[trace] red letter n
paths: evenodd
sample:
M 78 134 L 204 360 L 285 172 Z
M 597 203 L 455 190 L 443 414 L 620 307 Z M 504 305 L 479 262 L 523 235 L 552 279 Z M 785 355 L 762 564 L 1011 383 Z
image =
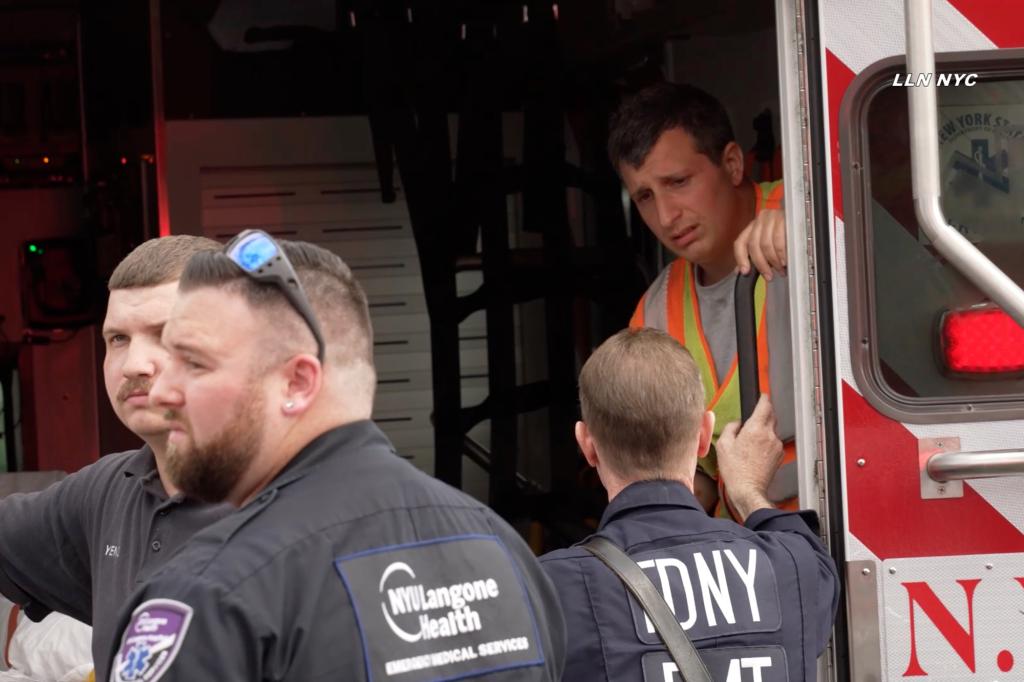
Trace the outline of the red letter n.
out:
M 980 579 L 956 581 L 964 590 L 967 599 L 968 621 L 968 629 L 963 628 L 938 598 L 932 589 L 924 582 L 901 583 L 908 591 L 911 643 L 911 653 L 908 667 L 903 676 L 927 676 L 917 659 L 915 619 L 915 602 L 922 610 L 971 671 L 975 672 L 975 656 L 973 614 L 973 593 Z

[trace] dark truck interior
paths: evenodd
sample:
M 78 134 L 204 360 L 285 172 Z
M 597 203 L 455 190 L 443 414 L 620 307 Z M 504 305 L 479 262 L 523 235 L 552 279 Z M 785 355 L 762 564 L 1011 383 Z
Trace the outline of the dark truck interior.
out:
M 482 498 L 523 530 L 537 552 L 574 542 L 596 523 L 604 504 L 603 491 L 578 454 L 571 430 L 578 415 L 575 376 L 592 348 L 627 323 L 634 306 L 665 257 L 625 198 L 605 152 L 608 116 L 623 94 L 664 78 L 702 86 L 725 103 L 755 179 L 773 179 L 778 173 L 778 93 L 773 2 L 693 3 L 665 0 L 429 0 L 324 0 L 316 2 L 209 0 L 89 3 L 68 1 L 0 2 L 0 376 L 3 380 L 3 448 L 0 463 L 7 471 L 76 470 L 99 456 L 137 445 L 109 408 L 101 374 L 105 280 L 122 257 L 143 240 L 167 233 L 200 233 L 202 225 L 169 222 L 161 207 L 173 202 L 160 173 L 169 131 L 177 124 L 210 121 L 254 125 L 271 118 L 304 121 L 359 118 L 368 123 L 373 153 L 373 202 L 405 205 L 413 234 L 428 322 L 432 451 L 431 473 Z M 473 339 L 486 351 L 485 370 L 466 369 L 459 348 L 468 341 L 459 324 L 483 310 L 485 322 Z M 462 387 L 472 378 L 485 390 L 483 400 L 469 400 Z M 459 284 L 471 274 L 472 291 Z

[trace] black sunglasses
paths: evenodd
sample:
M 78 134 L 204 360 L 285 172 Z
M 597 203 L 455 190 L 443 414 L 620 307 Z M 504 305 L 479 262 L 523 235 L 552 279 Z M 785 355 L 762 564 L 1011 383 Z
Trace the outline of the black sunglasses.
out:
M 235 236 L 225 247 L 224 253 L 249 276 L 257 282 L 273 284 L 281 291 L 306 322 L 317 343 L 317 356 L 321 363 L 324 361 L 324 343 L 319 324 L 295 271 L 279 244 L 266 232 L 256 229 L 247 229 Z

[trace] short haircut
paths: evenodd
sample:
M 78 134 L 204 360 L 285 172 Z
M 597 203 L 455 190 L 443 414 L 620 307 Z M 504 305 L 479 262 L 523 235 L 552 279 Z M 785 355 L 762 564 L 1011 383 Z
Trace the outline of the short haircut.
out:
M 205 237 L 189 235 L 174 235 L 145 241 L 129 253 L 118 265 L 113 272 L 108 282 L 108 290 L 141 288 L 157 286 L 178 280 L 190 258 L 198 252 L 220 250 L 223 246 L 216 241 Z
M 699 369 L 689 352 L 668 334 L 654 328 L 619 331 L 598 347 L 583 366 L 579 379 L 579 394 L 583 419 L 611 470 L 623 476 L 659 478 L 677 470 L 683 462 L 684 448 L 695 443 L 705 409 L 704 392 Z
M 727 113 L 719 101 L 708 93 L 691 85 L 661 82 L 645 88 L 625 98 L 611 118 L 608 151 L 611 163 L 617 170 L 624 162 L 635 168 L 640 167 L 661 135 L 668 130 L 681 128 L 694 138 L 697 150 L 718 166 L 725 148 L 735 137 Z
M 340 366 L 360 361 L 373 368 L 373 337 L 366 295 L 349 268 L 339 256 L 314 244 L 299 241 L 277 240 L 295 270 L 319 323 L 324 339 L 326 360 L 337 362 Z M 273 346 L 276 355 L 298 351 L 295 339 L 312 348 L 315 340 L 305 321 L 275 284 L 257 282 L 248 276 L 219 248 L 216 252 L 199 252 L 189 261 L 182 274 L 178 291 L 185 292 L 207 287 L 224 289 L 240 294 L 252 308 L 264 314 L 277 333 L 278 342 Z

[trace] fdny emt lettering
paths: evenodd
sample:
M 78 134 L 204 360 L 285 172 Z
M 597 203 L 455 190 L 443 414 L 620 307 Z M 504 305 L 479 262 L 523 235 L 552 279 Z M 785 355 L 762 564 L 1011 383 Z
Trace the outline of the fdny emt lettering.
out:
M 732 542 L 727 545 L 723 543 L 710 543 L 695 551 L 690 544 L 684 552 L 672 547 L 633 556 L 639 567 L 645 570 L 684 629 L 695 639 L 743 632 L 772 631 L 779 626 L 778 591 L 771 565 L 763 551 L 746 542 Z M 648 643 L 657 643 L 656 631 L 648 616 L 632 602 L 638 637 Z
M 716 609 L 721 612 L 726 622 L 731 624 L 736 622 L 733 606 L 722 558 L 723 553 L 744 584 L 753 622 L 760 622 L 760 615 L 754 585 L 757 551 L 751 547 L 748 554 L 747 565 L 743 566 L 731 550 L 720 551 L 716 550 L 711 553 L 715 571 L 712 572 L 704 555 L 698 552 L 693 555 L 704 613 L 709 627 L 717 626 Z M 688 631 L 696 622 L 698 614 L 695 602 L 695 591 L 688 568 L 682 561 L 672 558 L 658 558 L 637 563 L 642 568 L 655 568 L 659 576 L 662 593 L 673 612 L 677 613 L 668 573 L 673 569 L 681 579 L 685 596 L 687 619 L 680 624 Z M 655 632 L 653 624 L 644 616 L 649 633 Z
M 742 682 L 746 679 L 751 679 L 751 682 L 763 682 L 762 669 L 772 667 L 772 660 L 768 657 L 750 657 L 748 658 L 735 658 L 730 660 L 726 682 Z M 661 665 L 664 676 L 664 682 L 676 682 L 679 678 L 677 665 L 673 662 L 666 662 Z M 743 673 L 746 668 L 751 671 L 751 678 L 744 678 Z
M 789 682 L 786 653 L 779 645 L 765 646 L 731 647 L 702 649 L 700 655 L 713 679 L 723 682 Z M 676 663 L 665 653 L 651 653 L 643 655 L 642 664 L 644 682 L 685 682 L 679 673 Z

